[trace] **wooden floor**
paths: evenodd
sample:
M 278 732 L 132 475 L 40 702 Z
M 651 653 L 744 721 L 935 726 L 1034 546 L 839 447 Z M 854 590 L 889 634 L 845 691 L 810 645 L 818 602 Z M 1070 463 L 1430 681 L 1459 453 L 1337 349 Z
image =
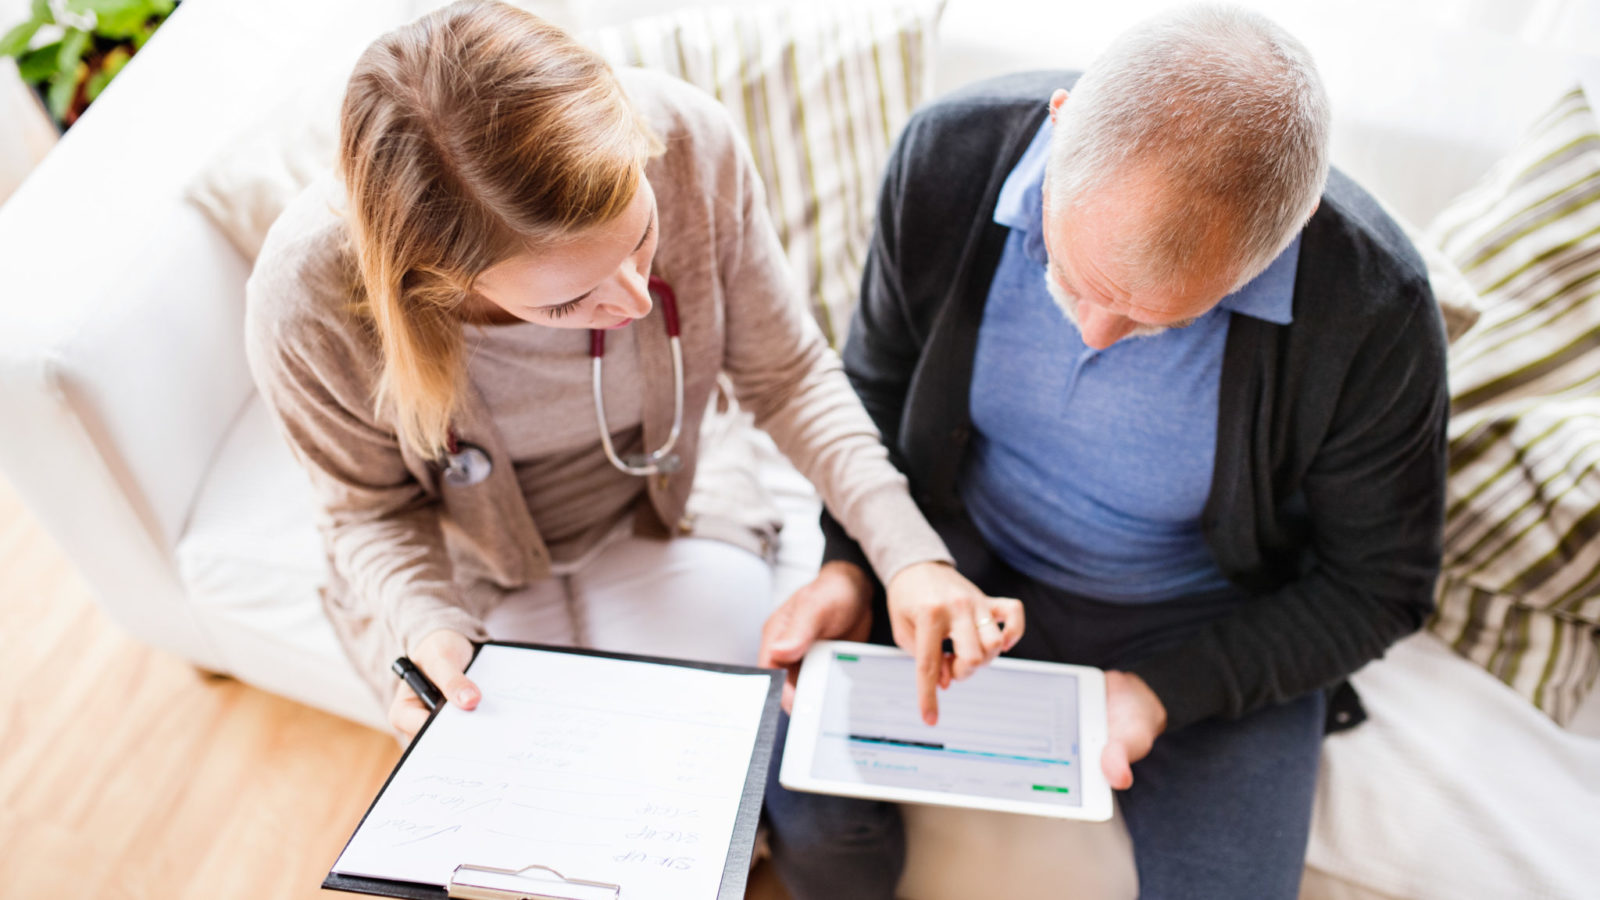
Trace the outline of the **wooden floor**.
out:
M 319 891 L 320 881 L 400 752 L 393 738 L 239 683 L 202 675 L 180 658 L 137 644 L 101 614 L 88 589 L 4 481 L 0 479 L 0 895 L 10 900 L 189 898 L 302 898 L 350 896 Z M 764 866 L 756 872 L 748 898 L 782 900 L 783 895 Z

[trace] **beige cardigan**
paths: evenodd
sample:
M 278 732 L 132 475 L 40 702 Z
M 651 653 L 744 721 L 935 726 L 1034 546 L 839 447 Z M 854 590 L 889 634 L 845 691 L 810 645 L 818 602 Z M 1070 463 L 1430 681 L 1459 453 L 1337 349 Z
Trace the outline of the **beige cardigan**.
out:
M 355 283 L 337 185 L 329 179 L 298 197 L 271 229 L 247 289 L 247 349 L 250 366 L 266 403 L 312 481 L 331 570 L 322 600 L 351 659 L 384 703 L 393 693 L 388 664 L 435 629 L 451 629 L 484 640 L 483 617 L 498 596 L 549 576 L 549 556 L 478 391 L 468 388 L 453 425 L 461 440 L 483 447 L 494 462 L 492 475 L 478 486 L 458 487 L 443 482 L 438 465 L 403 446 L 373 400 L 380 359 L 376 337 L 351 311 Z M 646 168 L 658 200 L 661 238 L 653 270 L 674 285 L 679 304 L 685 364 L 685 414 L 680 472 L 649 477 L 647 531 L 758 538 L 765 521 L 757 485 L 735 476 L 696 483 L 703 415 L 723 372 L 740 405 L 819 490 L 830 510 L 864 549 L 884 581 L 910 563 L 951 558 L 910 498 L 905 479 L 890 463 L 876 431 L 799 296 L 765 209 L 759 176 L 725 113 L 709 96 L 665 76 L 625 70 L 619 74 L 632 100 L 668 148 Z M 670 428 L 673 406 L 670 352 L 658 307 L 637 328 L 647 446 L 659 446 Z

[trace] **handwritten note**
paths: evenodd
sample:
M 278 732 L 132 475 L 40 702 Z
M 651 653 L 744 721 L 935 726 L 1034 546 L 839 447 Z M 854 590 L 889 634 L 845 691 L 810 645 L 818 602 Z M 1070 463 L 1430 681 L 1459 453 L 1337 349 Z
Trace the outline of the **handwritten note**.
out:
M 333 868 L 340 874 L 444 885 L 458 863 L 510 869 L 540 863 L 571 877 L 622 884 L 624 897 L 715 899 L 770 681 L 764 676 L 726 674 L 706 670 L 488 645 L 481 650 L 469 671 L 484 696 L 475 712 L 446 706 L 418 740 Z

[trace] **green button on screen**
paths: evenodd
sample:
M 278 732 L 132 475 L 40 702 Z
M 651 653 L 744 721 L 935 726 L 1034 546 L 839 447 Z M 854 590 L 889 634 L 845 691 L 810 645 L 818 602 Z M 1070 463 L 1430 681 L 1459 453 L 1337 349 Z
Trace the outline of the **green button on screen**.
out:
M 1031 786 L 1034 791 L 1062 793 L 1070 793 L 1070 789 L 1066 787 L 1043 785 L 1036 785 Z

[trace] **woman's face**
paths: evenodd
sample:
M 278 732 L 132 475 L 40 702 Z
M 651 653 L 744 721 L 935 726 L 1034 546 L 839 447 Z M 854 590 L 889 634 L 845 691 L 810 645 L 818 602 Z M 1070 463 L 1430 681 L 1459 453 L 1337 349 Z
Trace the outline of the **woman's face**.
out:
M 650 313 L 652 305 L 647 285 L 658 240 L 655 196 L 647 180 L 640 178 L 640 186 L 626 211 L 610 222 L 579 233 L 570 240 L 537 252 L 529 251 L 500 262 L 481 273 L 474 283 L 475 291 L 494 308 L 469 310 L 473 318 L 502 322 L 519 320 L 560 328 L 591 329 L 620 328 Z

